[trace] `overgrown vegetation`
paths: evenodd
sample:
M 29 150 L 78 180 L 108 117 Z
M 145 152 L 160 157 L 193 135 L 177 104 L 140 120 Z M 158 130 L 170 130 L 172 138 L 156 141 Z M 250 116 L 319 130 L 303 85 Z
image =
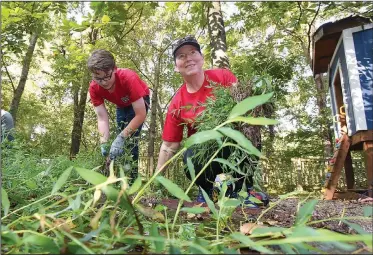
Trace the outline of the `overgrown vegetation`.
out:
M 227 183 L 223 184 L 216 208 L 205 192 L 208 209 L 199 206 L 187 207 L 183 206 L 183 201 L 191 201 L 189 194 L 196 178 L 192 165 L 188 164 L 193 180 L 185 191 L 170 180 L 159 175 L 161 168 L 143 185 L 140 177 L 130 186 L 121 166 L 114 168 L 114 164 L 110 164 L 110 175 L 106 177 L 98 172 L 102 166 L 92 168 L 89 164 L 96 161 L 77 159 L 72 165 L 59 158 L 47 167 L 35 160 L 31 170 L 34 175 L 46 176 L 38 179 L 43 183 L 28 184 L 40 191 L 35 198 L 26 197 L 14 204 L 13 194 L 25 194 L 22 189 L 10 189 L 3 185 L 2 192 L 2 207 L 3 211 L 1 235 L 2 243 L 2 253 L 7 254 L 17 253 L 88 254 L 104 253 L 111 254 L 122 254 L 128 252 L 181 254 L 186 253 L 195 254 L 224 253 L 235 254 L 239 253 L 238 248 L 249 247 L 262 253 L 285 253 L 324 252 L 316 243 L 324 243 L 351 252 L 358 249 L 357 243 L 361 242 L 368 251 L 372 251 L 371 235 L 355 224 L 350 223 L 344 218 L 339 219 L 350 225 L 358 234 L 343 235 L 324 229 L 313 229 L 310 219 L 318 200 L 303 199 L 300 203 L 294 226 L 290 228 L 273 227 L 265 228 L 257 228 L 250 233 L 250 237 L 238 232 L 237 226 L 232 225 L 231 217 L 236 208 L 241 207 L 239 200 L 225 197 Z M 233 107 L 225 121 L 212 129 L 199 132 L 187 139 L 182 150 L 165 164 L 169 164 L 188 148 L 194 145 L 216 140 L 219 146 L 208 161 L 210 162 L 220 149 L 228 145 L 227 138 L 242 151 L 262 157 L 260 153 L 243 134 L 225 125 L 239 122 L 263 124 L 276 124 L 275 120 L 252 118 L 243 116 L 247 111 L 268 101 L 272 93 L 260 95 L 256 100 L 244 100 Z M 141 199 L 151 194 L 149 188 L 155 180 L 162 184 L 168 192 L 179 199 L 177 210 L 173 212 L 163 205 L 159 204 L 153 208 L 140 203 Z M 12 162 L 10 158 L 17 159 L 17 152 L 4 149 L 3 153 L 10 157 L 2 159 L 6 167 L 4 173 L 9 178 L 14 175 L 17 163 L 21 171 L 17 185 L 21 187 L 23 174 L 27 173 L 27 167 L 22 166 L 23 159 Z M 209 211 L 211 219 L 208 226 L 203 224 L 195 225 L 186 218 L 184 213 L 200 214 L 205 212 Z M 256 220 L 257 224 L 265 212 L 272 209 L 279 201 L 272 203 Z M 372 215 L 368 207 L 363 218 L 371 219 Z M 294 195 L 293 193 L 281 197 L 280 201 Z M 30 173 L 24 181 L 32 180 Z

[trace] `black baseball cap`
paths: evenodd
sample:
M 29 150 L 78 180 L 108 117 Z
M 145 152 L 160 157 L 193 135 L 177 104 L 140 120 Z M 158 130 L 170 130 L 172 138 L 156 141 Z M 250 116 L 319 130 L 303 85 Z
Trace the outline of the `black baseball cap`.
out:
M 197 48 L 197 49 L 201 54 L 201 48 L 198 42 L 194 36 L 192 35 L 188 35 L 182 38 L 177 40 L 172 46 L 172 53 L 175 60 L 175 54 L 178 49 L 185 45 L 191 45 Z

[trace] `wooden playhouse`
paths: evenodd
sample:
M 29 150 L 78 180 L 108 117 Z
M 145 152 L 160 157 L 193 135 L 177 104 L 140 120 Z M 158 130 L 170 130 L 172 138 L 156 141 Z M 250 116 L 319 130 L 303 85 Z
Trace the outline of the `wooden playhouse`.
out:
M 327 23 L 319 27 L 313 36 L 313 71 L 314 75 L 327 72 L 335 135 L 337 139 L 334 154 L 329 162 L 329 174 L 325 184 L 324 199 L 332 199 L 339 179 L 344 166 L 347 187 L 348 191 L 354 189 L 354 175 L 351 156 L 351 150 L 363 150 L 368 186 L 368 193 L 372 198 L 373 172 L 373 25 L 371 20 L 358 16 L 354 16 L 333 22 Z

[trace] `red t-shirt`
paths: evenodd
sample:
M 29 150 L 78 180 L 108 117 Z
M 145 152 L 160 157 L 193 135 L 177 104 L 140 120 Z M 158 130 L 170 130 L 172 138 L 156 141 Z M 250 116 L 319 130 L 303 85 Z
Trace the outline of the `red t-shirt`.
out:
M 183 129 L 186 124 L 188 131 L 188 137 L 195 133 L 197 131 L 193 126 L 196 116 L 201 113 L 204 109 L 201 105 L 201 103 L 205 103 L 207 97 L 211 97 L 213 88 L 209 86 L 211 81 L 226 87 L 230 87 L 232 84 L 237 82 L 237 79 L 232 72 L 226 69 L 213 69 L 205 71 L 205 80 L 201 88 L 196 93 L 188 93 L 185 82 L 181 87 L 173 98 L 168 109 L 165 122 L 162 138 L 164 141 L 173 142 L 181 142 L 183 137 Z
M 117 68 L 115 75 L 115 87 L 112 93 L 98 85 L 95 81 L 91 81 L 89 89 L 90 96 L 92 103 L 95 107 L 103 104 L 105 99 L 115 104 L 119 107 L 125 107 L 130 105 L 137 100 L 142 97 L 149 95 L 149 89 L 146 83 L 140 79 L 136 72 L 130 69 Z

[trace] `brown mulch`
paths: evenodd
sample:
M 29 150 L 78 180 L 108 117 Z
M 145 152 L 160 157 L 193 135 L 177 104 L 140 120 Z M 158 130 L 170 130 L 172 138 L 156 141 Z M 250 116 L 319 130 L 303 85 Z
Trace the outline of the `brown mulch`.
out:
M 364 207 L 373 205 L 356 202 L 358 201 L 326 200 L 319 200 L 311 217 L 311 221 L 321 220 L 331 218 L 364 216 L 363 209 Z M 290 198 L 280 202 L 280 203 L 263 215 L 262 221 L 272 221 L 276 226 L 285 227 L 289 227 L 293 225 L 296 218 L 296 213 L 298 209 L 298 204 L 300 200 L 297 198 Z M 310 225 L 316 228 L 323 228 L 342 233 L 350 233 L 354 232 L 348 225 L 338 220 L 331 220 Z M 366 220 L 362 219 L 356 220 L 349 220 L 349 222 L 355 223 L 361 226 L 366 231 L 373 234 L 373 224 L 371 219 Z
M 371 206 L 373 211 L 372 203 L 362 203 L 355 200 L 333 200 L 329 201 L 325 200 L 319 200 L 311 217 L 311 221 L 322 220 L 331 218 L 364 216 L 363 208 L 367 206 Z M 294 225 L 298 208 L 298 203 L 304 200 L 297 198 L 289 198 L 282 201 L 263 215 L 259 221 L 269 224 L 272 226 L 283 227 L 290 227 Z M 232 215 L 232 221 L 239 222 L 245 221 L 249 218 L 254 219 L 260 215 L 265 208 L 265 207 L 257 208 L 244 208 L 238 207 Z M 309 225 L 315 228 L 323 228 L 342 233 L 356 233 L 346 224 L 338 220 L 332 220 Z M 158 199 L 160 200 L 146 201 L 146 204 L 153 207 L 157 204 L 162 204 L 172 211 L 176 211 L 179 200 L 175 199 Z M 349 220 L 349 222 L 356 223 L 369 233 L 373 233 L 373 224 L 371 219 L 358 219 L 354 220 Z M 207 203 L 189 202 L 184 201 L 183 207 L 192 207 L 196 206 L 207 207 Z M 201 215 L 203 219 L 209 219 L 209 211 Z M 275 202 L 279 200 L 275 198 L 270 201 Z

